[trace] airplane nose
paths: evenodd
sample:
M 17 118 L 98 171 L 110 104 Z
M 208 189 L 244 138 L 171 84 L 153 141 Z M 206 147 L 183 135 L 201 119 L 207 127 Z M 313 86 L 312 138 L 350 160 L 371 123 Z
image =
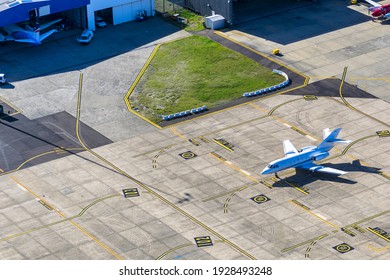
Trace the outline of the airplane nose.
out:
M 261 173 L 261 174 L 265 175 L 263 174 L 268 174 L 269 168 L 267 167 L 263 169 Z

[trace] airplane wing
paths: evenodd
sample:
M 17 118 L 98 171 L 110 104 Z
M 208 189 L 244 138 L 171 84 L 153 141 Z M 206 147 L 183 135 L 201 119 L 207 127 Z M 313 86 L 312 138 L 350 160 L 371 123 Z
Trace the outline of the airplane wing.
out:
M 315 172 L 325 173 L 337 175 L 343 175 L 347 173 L 347 172 L 340 170 L 328 167 L 320 166 L 313 163 L 304 163 L 306 164 L 299 165 L 295 167 L 298 168 Z
M 365 0 L 365 1 L 374 7 L 380 7 L 383 5 L 378 4 L 380 3 L 375 2 L 372 0 Z
M 54 24 L 59 22 L 63 20 L 62 19 L 58 19 L 44 24 L 42 24 L 38 27 L 42 30 L 49 27 Z
M 52 34 L 58 32 L 56 31 L 58 30 L 54 29 L 52 30 L 51 30 L 39 36 L 39 38 L 41 42 L 49 36 L 52 35 Z
M 17 39 L 13 40 L 16 42 L 27 43 L 33 44 L 37 44 L 38 43 L 34 40 L 30 39 Z
M 298 153 L 297 149 L 294 147 L 290 140 L 285 140 L 284 142 L 283 140 L 283 145 L 285 157 L 287 157 Z

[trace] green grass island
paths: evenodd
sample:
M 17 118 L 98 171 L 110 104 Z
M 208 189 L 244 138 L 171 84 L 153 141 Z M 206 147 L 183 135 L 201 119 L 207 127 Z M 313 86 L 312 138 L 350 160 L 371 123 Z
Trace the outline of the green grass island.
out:
M 284 77 L 274 73 L 269 69 L 248 58 L 221 45 L 205 37 L 194 35 L 192 36 L 164 44 L 158 50 L 130 97 L 131 104 L 139 113 L 153 122 L 158 123 L 162 121 L 161 116 L 188 110 L 205 105 L 210 109 L 230 102 L 241 97 L 244 93 L 275 85 L 284 81 Z

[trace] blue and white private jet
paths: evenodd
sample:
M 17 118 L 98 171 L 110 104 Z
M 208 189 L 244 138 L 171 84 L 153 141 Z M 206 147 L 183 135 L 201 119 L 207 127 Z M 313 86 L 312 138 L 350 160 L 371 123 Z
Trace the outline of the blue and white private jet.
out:
M 323 130 L 323 141 L 317 146 L 310 146 L 297 150 L 289 140 L 285 140 L 283 143 L 285 157 L 271 162 L 260 174 L 268 174 L 275 173 L 277 176 L 277 172 L 290 168 L 294 168 L 308 170 L 314 172 L 318 172 L 339 175 L 343 175 L 348 173 L 337 169 L 322 166 L 314 164 L 313 161 L 319 161 L 329 156 L 329 151 L 333 148 L 335 143 L 342 143 L 346 144 L 352 141 L 339 139 L 337 137 L 342 128 L 337 128 L 331 132 L 330 132 L 329 128 Z
M 3 42 L 12 41 L 37 45 L 41 44 L 43 40 L 44 40 L 51 35 L 57 32 L 57 29 L 53 29 L 43 34 L 39 33 L 43 30 L 61 21 L 63 19 L 58 19 L 53 21 L 33 27 L 29 25 L 25 25 L 24 28 L 17 25 L 11 25 L 3 27 L 3 29 L 7 35 L 0 33 L 0 43 Z

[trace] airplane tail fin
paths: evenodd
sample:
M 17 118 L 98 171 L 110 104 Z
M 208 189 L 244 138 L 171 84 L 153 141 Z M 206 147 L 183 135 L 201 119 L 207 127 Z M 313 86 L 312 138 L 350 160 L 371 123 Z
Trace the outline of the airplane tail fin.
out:
M 329 128 L 327 128 L 323 130 L 323 136 L 324 140 L 322 141 L 318 147 L 320 149 L 324 149 L 328 151 L 333 148 L 335 142 L 336 143 L 342 143 L 346 144 L 352 142 L 350 141 L 337 138 L 337 137 L 341 130 L 341 128 L 337 128 L 331 132 L 330 132 Z

